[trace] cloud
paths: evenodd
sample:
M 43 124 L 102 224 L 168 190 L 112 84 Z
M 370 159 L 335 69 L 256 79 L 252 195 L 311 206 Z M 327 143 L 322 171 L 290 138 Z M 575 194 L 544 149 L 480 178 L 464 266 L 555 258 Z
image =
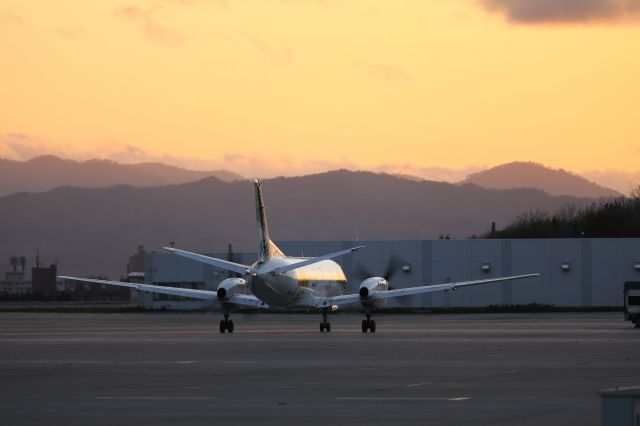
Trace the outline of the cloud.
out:
M 25 161 L 38 156 L 47 155 L 52 155 L 81 161 L 94 158 L 107 158 L 113 154 L 122 155 L 126 152 L 132 153 L 140 155 L 144 155 L 144 151 L 125 145 L 111 144 L 107 144 L 94 150 L 86 151 L 78 148 L 70 144 L 59 143 L 37 136 L 20 132 L 10 132 L 6 133 L 0 133 L 0 157 L 17 161 Z
M 247 177 L 266 177 L 304 175 L 340 169 L 359 170 L 369 170 L 375 172 L 412 176 L 420 179 L 451 182 L 458 182 L 465 179 L 467 175 L 481 170 L 486 167 L 475 166 L 457 169 L 438 167 L 423 167 L 410 164 L 384 164 L 376 166 L 364 167 L 346 158 L 338 158 L 334 160 L 314 159 L 302 159 L 289 154 L 281 155 L 251 155 L 235 152 L 227 152 L 217 158 L 183 157 L 154 153 L 133 145 L 110 142 L 87 151 L 69 144 L 62 144 L 32 135 L 18 132 L 0 134 L 0 157 L 20 161 L 25 161 L 40 155 L 51 155 L 81 161 L 93 159 L 106 159 L 127 164 L 146 162 L 158 162 L 194 170 L 203 170 L 226 169 Z
M 94 159 L 106 159 L 127 164 L 147 162 L 158 162 L 194 170 L 203 170 L 226 169 L 248 177 L 267 177 L 299 175 L 315 173 L 343 168 L 358 169 L 356 165 L 345 159 L 338 160 L 334 162 L 321 160 L 304 160 L 288 155 L 249 155 L 233 152 L 224 154 L 217 158 L 187 157 L 181 157 L 150 152 L 137 146 L 112 142 L 87 150 L 67 144 L 61 144 L 32 135 L 17 132 L 0 134 L 0 157 L 20 161 L 25 161 L 41 155 L 54 155 L 58 157 L 83 161 Z
M 24 23 L 23 19 L 19 16 L 10 11 L 4 10 L 0 10 L 0 27 L 3 26 L 13 25 L 16 26 L 23 25 Z
M 527 24 L 556 23 L 628 22 L 640 22 L 640 2 L 636 0 L 475 0 L 485 9 L 502 14 L 511 22 Z
M 398 66 L 382 63 L 373 63 L 363 60 L 354 56 L 353 61 L 355 65 L 368 71 L 379 79 L 392 82 L 406 82 L 412 80 L 411 76 L 402 68 Z
M 183 157 L 154 153 L 133 145 L 109 142 L 88 151 L 70 144 L 59 143 L 36 136 L 19 132 L 10 133 L 0 133 L 0 157 L 20 161 L 25 161 L 41 155 L 54 155 L 58 157 L 83 161 L 94 159 L 106 159 L 126 164 L 149 162 L 157 162 L 194 170 L 205 170 L 226 169 L 247 177 L 257 177 L 261 178 L 304 175 L 340 169 L 359 170 L 369 170 L 374 172 L 410 176 L 421 179 L 456 183 L 464 180 L 468 175 L 488 168 L 482 165 L 454 168 L 421 166 L 412 164 L 383 164 L 375 166 L 365 167 L 346 158 L 340 158 L 333 160 L 303 159 L 290 155 L 251 155 L 235 152 L 224 153 L 219 158 Z M 623 193 L 627 194 L 640 183 L 640 169 L 636 172 L 628 172 L 613 170 L 589 170 L 577 173 L 590 180 Z
M 371 168 L 371 171 L 408 176 L 427 180 L 453 183 L 462 181 L 470 174 L 486 169 L 486 167 L 478 166 L 471 166 L 460 168 L 430 167 L 420 166 L 406 163 L 404 164 L 384 164 Z
M 628 194 L 640 184 L 640 170 L 633 172 L 628 172 L 609 169 L 602 170 L 589 170 L 580 172 L 579 174 L 584 177 L 603 186 L 613 189 L 623 194 Z
M 30 145 L 32 145 L 28 140 L 28 135 L 20 133 L 8 133 L 0 135 L 0 156 L 14 160 L 21 160 L 32 157 L 34 152 L 30 150 Z
M 177 46 L 184 44 L 188 38 L 187 34 L 184 29 L 187 26 L 176 24 L 173 11 L 177 8 L 186 9 L 206 5 L 215 4 L 219 6 L 223 9 L 228 9 L 227 0 L 156 0 L 152 1 L 142 2 L 145 6 L 130 3 L 117 9 L 115 14 L 119 17 L 139 25 L 144 34 L 154 41 L 164 44 Z
M 115 144 L 106 144 L 90 151 L 80 149 L 70 144 L 57 143 L 47 139 L 24 133 L 18 132 L 0 133 L 0 157 L 18 161 L 25 161 L 38 156 L 45 155 L 50 155 L 82 161 L 95 158 L 103 158 L 112 159 L 112 157 L 140 159 L 147 158 L 145 151 L 131 145 Z
M 68 144 L 55 144 L 48 140 L 29 134 L 18 132 L 10 132 L 8 133 L 0 133 L 0 157 L 18 161 L 24 161 L 40 155 L 55 155 L 64 158 L 75 158 L 79 155 L 76 148 Z
M 304 175 L 346 168 L 356 170 L 360 168 L 346 159 L 340 159 L 335 161 L 315 160 L 307 160 L 288 155 L 260 155 L 236 153 L 228 153 L 219 158 L 208 159 L 165 156 L 155 157 L 157 161 L 191 169 L 200 170 L 226 169 L 246 177 L 254 177 L 265 178 L 281 176 L 291 176 Z
M 185 33 L 170 24 L 166 23 L 166 19 L 163 15 L 164 10 L 162 2 L 148 7 L 141 7 L 132 5 L 124 6 L 117 10 L 117 16 L 135 23 L 139 24 L 146 35 L 153 40 L 164 44 L 175 45 L 180 45 L 184 43 L 187 38 Z
M 287 46 L 283 45 L 277 46 L 264 40 L 264 39 L 241 30 L 237 32 L 254 47 L 275 62 L 282 63 L 289 63 L 293 58 L 293 50 Z

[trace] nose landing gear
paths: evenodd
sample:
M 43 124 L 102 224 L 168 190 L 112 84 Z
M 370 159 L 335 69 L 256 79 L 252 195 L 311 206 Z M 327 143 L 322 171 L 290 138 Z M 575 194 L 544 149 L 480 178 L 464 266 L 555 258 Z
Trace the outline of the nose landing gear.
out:
M 229 319 L 229 315 L 230 314 L 226 313 L 224 315 L 224 319 L 220 321 L 220 333 L 224 333 L 226 331 L 229 333 L 233 333 L 234 327 L 233 321 Z
M 368 331 L 375 333 L 376 329 L 376 325 L 375 320 L 371 320 L 371 314 L 367 312 L 366 317 L 367 318 L 362 321 L 362 332 L 365 333 Z
M 329 321 L 328 320 L 328 309 L 324 309 L 322 312 L 323 317 L 323 321 L 320 324 L 320 332 L 325 332 L 323 331 L 330 332 L 331 330 L 331 325 Z

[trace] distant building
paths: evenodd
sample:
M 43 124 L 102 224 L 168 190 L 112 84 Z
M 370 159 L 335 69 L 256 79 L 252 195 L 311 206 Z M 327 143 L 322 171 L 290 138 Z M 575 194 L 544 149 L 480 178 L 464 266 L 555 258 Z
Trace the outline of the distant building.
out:
M 5 277 L 4 281 L 8 283 L 12 283 L 23 282 L 25 281 L 25 276 L 24 271 L 9 271 L 5 272 Z
M 43 267 L 37 266 L 32 268 L 32 290 L 35 295 L 39 295 L 47 297 L 54 295 L 56 290 L 57 267 L 55 264 L 48 267 Z
M 127 274 L 130 278 L 132 273 L 144 273 L 145 270 L 144 267 L 145 250 L 143 245 L 139 245 L 138 248 L 137 253 L 129 257 L 127 265 Z
M 10 264 L 13 270 L 5 272 L 4 281 L 0 282 L 0 295 L 20 296 L 31 293 L 32 287 L 30 282 L 26 281 L 25 272 L 26 258 L 23 256 L 12 256 L 10 259 Z
M 9 271 L 5 273 L 4 281 L 0 282 L 0 294 L 11 295 L 23 295 L 31 293 L 32 289 L 31 282 L 25 281 L 24 271 Z

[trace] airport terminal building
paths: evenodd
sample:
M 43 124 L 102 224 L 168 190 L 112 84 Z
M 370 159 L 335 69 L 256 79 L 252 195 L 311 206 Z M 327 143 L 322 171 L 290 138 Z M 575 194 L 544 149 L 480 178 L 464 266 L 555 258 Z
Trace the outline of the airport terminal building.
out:
M 334 260 L 342 266 L 348 280 L 348 293 L 356 293 L 363 278 L 362 271 L 367 270 L 373 275 L 382 275 L 391 259 L 395 257 L 397 269 L 389 281 L 393 288 L 471 280 L 529 273 L 541 273 L 540 277 L 503 284 L 492 284 L 439 293 L 410 296 L 386 302 L 388 307 L 426 308 L 437 307 L 483 307 L 491 305 L 538 304 L 573 307 L 623 306 L 623 284 L 628 281 L 640 281 L 640 238 L 581 239 L 503 239 L 364 241 L 276 241 L 286 255 L 311 257 L 363 245 L 364 249 Z M 144 260 L 145 282 L 149 284 L 204 289 L 215 291 L 219 283 L 230 276 L 227 271 L 185 259 L 168 252 L 146 252 Z M 138 300 L 141 306 L 150 309 L 201 309 L 207 307 L 207 302 L 152 294 L 140 294 Z M 256 253 L 233 253 L 233 261 L 250 265 L 256 258 Z M 207 253 L 211 256 L 227 259 L 229 253 Z

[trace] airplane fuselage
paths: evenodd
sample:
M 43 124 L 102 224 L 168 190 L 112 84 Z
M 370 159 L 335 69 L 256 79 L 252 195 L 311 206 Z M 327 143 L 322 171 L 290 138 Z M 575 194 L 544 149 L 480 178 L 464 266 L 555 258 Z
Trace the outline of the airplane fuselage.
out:
M 304 261 L 306 258 L 282 257 L 275 257 L 262 262 L 255 263 L 252 267 L 253 273 L 249 280 L 249 287 L 254 295 L 270 306 L 283 307 L 299 306 L 297 307 L 313 306 L 316 297 L 330 297 L 344 294 L 347 287 L 346 277 L 340 266 L 332 260 L 326 260 L 286 272 L 278 275 L 273 273 L 274 269 Z

